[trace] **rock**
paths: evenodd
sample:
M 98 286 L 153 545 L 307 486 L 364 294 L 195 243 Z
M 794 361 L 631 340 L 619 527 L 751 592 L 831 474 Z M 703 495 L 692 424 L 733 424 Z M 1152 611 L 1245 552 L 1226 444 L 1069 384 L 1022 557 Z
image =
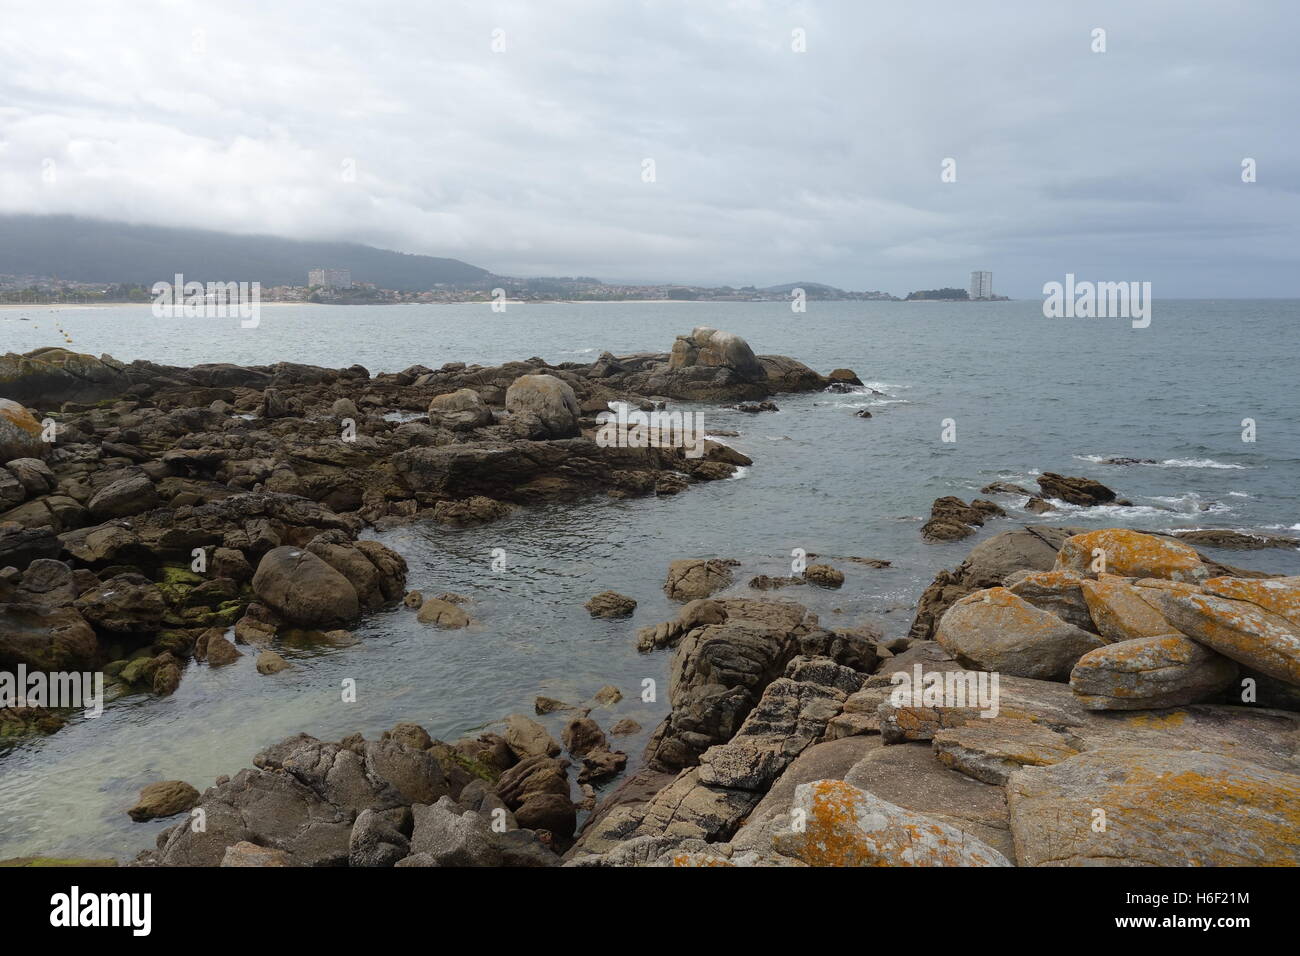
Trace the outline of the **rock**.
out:
M 87 507 L 92 517 L 101 522 L 110 519 L 135 515 L 161 506 L 162 502 L 153 482 L 143 473 L 136 473 L 112 482 L 101 489 L 90 499 Z
M 579 784 L 586 784 L 601 781 L 617 775 L 625 769 L 627 762 L 627 754 L 620 751 L 610 751 L 603 748 L 590 751 L 582 757 L 582 766 L 578 778 Z
M 1169 532 L 1175 537 L 1199 547 L 1210 547 L 1231 550 L 1258 550 L 1274 548 L 1289 549 L 1300 548 L 1300 539 L 1286 536 L 1241 532 L 1229 529 L 1198 529 L 1193 530 Z
M 276 611 L 289 623 L 301 626 L 326 628 L 350 623 L 360 616 L 360 607 L 357 592 L 349 580 L 319 557 L 305 549 L 283 546 L 271 549 L 262 557 L 252 581 L 252 587 L 259 600 Z
M 206 643 L 204 654 L 210 667 L 224 666 L 233 662 L 243 656 L 237 648 L 220 633 L 212 633 Z M 269 673 L 260 669 L 261 657 L 259 654 L 259 672 Z
M 417 619 L 424 624 L 430 624 L 442 629 L 460 629 L 466 627 L 470 624 L 470 618 L 462 609 L 446 600 L 435 598 L 424 599 L 417 614 Z
M 1041 498 L 1032 495 L 1025 505 L 1025 509 L 1030 513 L 1039 515 L 1048 513 L 1054 510 L 1052 506 L 1046 501 Z
M 48 494 L 55 491 L 59 482 L 46 463 L 38 458 L 20 458 L 6 462 L 3 471 L 7 471 L 21 486 L 27 497 L 35 497 Z M 4 478 L 0 473 L 0 481 Z
M 520 866 L 548 866 L 558 864 L 559 859 L 528 830 L 513 829 L 502 833 L 494 831 L 488 818 L 477 812 L 464 810 L 445 796 L 433 805 L 414 807 L 414 828 L 411 839 L 411 855 L 400 862 L 400 866 L 475 867 Z
M 534 699 L 534 710 L 536 714 L 541 715 L 563 711 L 573 711 L 585 716 L 589 713 L 589 709 L 554 698 L 540 695 Z
M 845 368 L 838 368 L 831 371 L 828 376 L 832 383 L 840 383 L 853 386 L 862 386 L 863 383 L 853 370 Z
M 1138 578 L 1158 578 L 1191 583 L 1200 581 L 1210 576 L 1196 551 L 1188 546 L 1169 538 L 1146 534 L 1126 529 L 1105 529 L 1071 536 L 1062 543 L 1054 569 L 1073 571 L 1083 576 L 1097 576 L 1092 567 L 1098 551 L 1105 555 L 1104 571 L 1113 575 Z
M 43 441 L 41 424 L 22 404 L 0 397 L 0 464 L 14 459 L 35 458 L 42 458 L 49 452 L 49 444 Z
M 812 584 L 829 589 L 837 589 L 843 585 L 845 578 L 843 573 L 829 565 L 823 564 L 814 564 L 807 567 L 804 574 L 805 579 Z
M 241 841 L 226 848 L 220 864 L 221 867 L 288 867 L 293 865 L 290 855 L 281 850 L 262 847 L 247 841 Z
M 1183 593 L 1162 589 L 1144 588 L 1139 590 L 1180 632 L 1246 667 L 1294 686 L 1300 685 L 1300 629 L 1286 619 L 1245 601 L 1237 601 L 1211 594 Z
M 981 494 L 1011 494 L 1032 497 L 1034 493 L 1026 489 L 1013 483 L 1002 481 L 995 481 L 979 489 Z
M 623 695 L 620 689 L 612 685 L 604 685 L 597 691 L 593 697 L 593 701 L 599 706 L 606 707 L 611 707 L 623 699 Z
M 1069 737 L 1034 720 L 1015 718 L 995 717 L 988 719 L 973 719 L 957 726 L 937 730 L 932 737 L 934 752 L 940 763 L 976 780 L 996 786 L 1004 786 L 1012 773 L 1023 767 L 1048 766 L 1080 752 Z
M 854 412 L 855 417 L 866 419 L 869 419 L 873 417 L 870 411 L 865 407 Z
M 228 578 L 239 584 L 250 581 L 254 574 L 254 570 L 241 551 L 232 548 L 218 547 L 213 550 L 210 566 L 211 573 L 215 576 Z
M 428 413 L 431 424 L 454 430 L 470 430 L 494 423 L 492 411 L 483 401 L 478 392 L 470 388 L 462 388 L 457 391 L 437 396 L 432 399 L 428 407 Z
M 1006 579 L 1008 591 L 1037 608 L 1054 614 L 1063 620 L 1083 630 L 1093 631 L 1097 629 L 1081 586 L 1084 579 L 1074 572 L 1066 571 L 1031 572 L 1014 572 Z
M 1193 703 L 1209 698 L 1235 681 L 1238 667 L 1230 660 L 1179 634 L 1166 633 L 1121 641 L 1087 653 L 1075 665 L 1070 676 L 1070 686 L 1090 710 L 1121 710 L 1165 708 Z
M 502 772 L 497 785 L 497 792 L 508 807 L 516 809 L 529 799 L 544 794 L 555 794 L 567 798 L 570 790 L 567 774 L 567 762 L 543 755 L 522 758 L 518 763 Z
M 630 718 L 622 718 L 613 725 L 610 730 L 610 734 L 614 736 L 623 736 L 632 735 L 638 733 L 642 730 L 642 726 L 636 721 Z
M 270 675 L 289 669 L 291 665 L 280 655 L 270 649 L 261 651 L 256 659 L 255 667 L 259 674 Z
M 440 523 L 461 526 L 489 523 L 508 516 L 514 509 L 510 504 L 481 495 L 477 495 L 460 501 L 441 501 L 436 503 L 433 510 L 433 518 Z
M 1081 579 L 1080 586 L 1098 633 L 1108 643 L 1129 641 L 1140 638 L 1164 636 L 1178 633 L 1175 628 L 1124 579 L 1108 574 L 1100 574 L 1096 580 Z
M 813 866 L 1011 866 L 1002 854 L 963 831 L 937 819 L 911 812 L 840 780 L 822 780 L 800 785 L 796 790 L 792 811 L 803 813 L 802 826 L 780 830 L 771 838 L 774 851 Z
M 604 734 L 597 723 L 589 718 L 579 717 L 569 721 L 563 730 L 561 738 L 565 749 L 574 756 L 583 756 L 593 751 L 603 751 L 608 749 L 608 743 Z
M 1049 767 L 1017 771 L 1006 784 L 1019 864 L 1023 866 L 1067 865 L 1226 866 L 1300 865 L 1300 845 L 1294 838 L 1300 823 L 1300 777 L 1216 754 L 1195 751 L 1120 747 L 1085 752 Z M 1104 829 L 1098 826 L 1098 808 L 1105 812 Z
M 936 637 L 939 643 L 963 662 L 978 669 L 1040 679 L 1065 680 L 1080 656 L 1104 644 L 1099 638 L 1029 604 L 1001 587 L 984 590 L 961 599 L 947 611 L 940 622 Z
M 506 393 L 505 402 L 506 410 L 514 415 L 532 416 L 540 421 L 541 434 L 533 437 L 563 438 L 579 435 L 578 419 L 580 412 L 575 394 L 571 386 L 555 376 L 544 374 L 521 375 L 510 386 Z
M 138 574 L 128 573 L 114 576 L 76 599 L 75 607 L 86 620 L 102 630 L 118 633 L 133 633 L 152 632 L 161 628 L 167 608 L 162 593 L 154 583 Z
M 1113 491 L 1095 480 L 1081 477 L 1069 477 L 1047 472 L 1036 479 L 1044 497 L 1058 499 L 1074 505 L 1093 506 L 1114 502 L 1117 496 Z
M 1283 618 L 1296 627 L 1300 627 L 1300 576 L 1265 579 L 1251 579 L 1221 576 L 1212 578 L 1203 583 L 1202 589 L 1207 593 L 1234 600 L 1245 601 L 1256 605 L 1273 614 Z
M 637 605 L 636 600 L 613 591 L 605 591 L 596 595 L 587 601 L 584 606 L 593 617 L 613 618 L 630 616 Z
M 673 346 L 669 361 L 669 369 L 681 369 L 699 366 L 731 369 L 742 381 L 760 382 L 767 378 L 767 372 L 744 339 L 731 333 L 701 326 L 694 329 L 689 336 L 679 336 Z
M 576 828 L 576 811 L 568 797 L 557 794 L 542 794 L 527 799 L 514 812 L 520 827 L 527 829 L 548 831 L 566 842 L 572 837 Z
M 731 585 L 733 578 L 728 562 L 716 559 L 684 559 L 671 562 L 663 591 L 671 599 L 685 602 L 705 598 Z
M 144 787 L 135 806 L 128 811 L 128 815 L 136 822 L 142 822 L 154 819 L 167 817 L 188 811 L 198 804 L 200 795 L 194 787 L 183 781 L 174 780 L 153 783 Z
M 351 419 L 355 422 L 361 418 L 361 414 L 356 405 L 350 398 L 339 398 L 332 403 L 330 411 L 330 415 L 336 419 Z
M 560 752 L 560 747 L 541 724 L 522 714 L 511 714 L 505 719 L 506 729 L 504 736 L 507 744 L 515 755 L 521 759 L 537 756 L 554 756 Z
M 384 811 L 366 808 L 358 815 L 350 834 L 349 843 L 348 865 L 354 867 L 391 867 L 410 853 L 410 840 L 414 819 L 410 809 L 403 807 Z

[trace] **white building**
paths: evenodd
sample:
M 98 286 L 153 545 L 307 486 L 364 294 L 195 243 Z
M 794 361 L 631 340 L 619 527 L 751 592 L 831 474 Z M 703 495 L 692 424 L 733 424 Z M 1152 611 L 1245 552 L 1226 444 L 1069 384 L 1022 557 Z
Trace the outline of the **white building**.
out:
M 969 296 L 971 300 L 991 299 L 993 296 L 991 271 L 972 271 L 970 281 Z
M 309 271 L 308 285 L 322 287 L 328 289 L 350 289 L 352 285 L 350 270 L 344 269 L 314 269 Z

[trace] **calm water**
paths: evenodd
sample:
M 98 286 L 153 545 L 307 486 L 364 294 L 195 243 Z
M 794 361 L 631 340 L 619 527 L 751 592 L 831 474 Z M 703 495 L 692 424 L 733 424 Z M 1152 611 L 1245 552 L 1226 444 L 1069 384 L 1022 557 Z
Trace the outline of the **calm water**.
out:
M 955 565 L 979 537 L 952 544 L 923 544 L 918 531 L 935 496 L 969 496 L 995 478 L 1031 484 L 1034 472 L 1049 470 L 1100 478 L 1139 507 L 1014 516 L 1023 521 L 1157 529 L 1207 527 L 1300 531 L 1300 418 L 1295 387 L 1299 301 L 1157 301 L 1151 327 L 1134 331 L 1126 320 L 1045 320 L 1038 301 L 974 304 L 812 303 L 802 316 L 782 304 L 602 304 L 513 306 L 497 315 L 486 306 L 266 307 L 254 331 L 211 320 L 156 320 L 146 307 L 0 310 L 0 352 L 62 344 L 61 327 L 79 351 L 187 365 L 210 360 L 258 364 L 284 360 L 385 371 L 457 360 L 490 364 L 538 355 L 554 362 L 591 360 L 601 351 L 668 350 L 675 336 L 703 323 L 740 333 L 761 353 L 787 353 L 824 372 L 845 365 L 889 397 L 822 394 L 778 397 L 779 414 L 750 415 L 706 406 L 708 425 L 742 432 L 728 441 L 756 460 L 742 476 L 662 499 L 585 502 L 518 513 L 508 521 L 467 531 L 417 525 L 377 536 L 408 558 L 412 588 L 467 593 L 480 626 L 463 632 L 428 631 L 403 610 L 380 614 L 361 626 L 357 645 L 315 653 L 282 648 L 296 669 L 270 678 L 256 674 L 251 654 L 223 670 L 190 666 L 176 695 L 160 700 L 140 694 L 111 702 L 104 714 L 0 755 L 0 857 L 48 852 L 129 859 L 168 823 L 134 824 L 124 815 L 142 785 L 176 777 L 200 787 L 248 765 L 258 748 L 299 730 L 332 740 L 357 730 L 373 736 L 399 720 L 415 720 L 445 739 L 476 731 L 512 711 L 528 712 L 537 693 L 582 702 L 607 683 L 621 687 L 626 700 L 594 715 L 606 729 L 619 717 L 634 717 L 645 731 L 622 742 L 635 763 L 647 735 L 665 711 L 667 653 L 637 655 L 633 632 L 675 613 L 659 590 L 670 559 L 726 555 L 742 559 L 736 594 L 754 573 L 788 573 L 790 549 L 892 559 L 887 571 L 836 560 L 848 579 L 838 593 L 798 587 L 781 593 L 806 602 L 833 626 L 873 621 L 891 635 L 906 633 L 915 599 L 937 569 Z M 630 621 L 592 621 L 580 604 L 608 587 L 641 602 Z M 1268 551 L 1223 556 L 1260 569 L 1300 574 L 1300 553 Z M 1112 455 L 1156 459 L 1157 466 L 1106 467 L 1095 460 Z M 348 676 L 358 682 L 358 702 L 342 704 L 338 686 Z M 640 688 L 646 678 L 658 681 L 660 703 L 641 703 Z M 507 570 L 495 574 L 488 564 L 494 547 L 507 550 Z M 1243 418 L 1257 421 L 1257 443 L 1241 442 Z M 939 440 L 947 418 L 956 420 L 956 444 Z M 980 537 L 1013 525 L 992 520 Z M 542 718 L 557 735 L 563 719 Z M 874 418 L 853 417 L 865 405 Z

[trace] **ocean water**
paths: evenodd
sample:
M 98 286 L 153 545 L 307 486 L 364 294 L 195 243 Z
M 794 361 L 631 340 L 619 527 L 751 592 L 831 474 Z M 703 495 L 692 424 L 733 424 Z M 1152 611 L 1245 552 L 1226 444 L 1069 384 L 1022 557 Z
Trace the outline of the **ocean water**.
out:
M 143 785 L 159 779 L 183 778 L 201 789 L 249 764 L 257 749 L 300 730 L 331 740 L 358 730 L 372 737 L 399 720 L 415 720 L 445 740 L 478 731 L 512 711 L 529 712 L 538 693 L 581 703 L 609 683 L 626 695 L 615 707 L 592 712 L 603 727 L 630 716 L 645 729 L 618 742 L 636 767 L 645 739 L 666 710 L 668 652 L 636 653 L 634 631 L 676 613 L 660 589 L 671 559 L 718 556 L 739 558 L 735 595 L 755 573 L 788 574 L 792 548 L 815 552 L 846 573 L 839 592 L 801 586 L 773 594 L 807 603 L 830 627 L 872 623 L 892 637 L 907 632 L 916 598 L 938 570 L 956 565 L 975 542 L 1019 522 L 1164 529 L 1213 527 L 1300 533 L 1300 413 L 1295 385 L 1300 301 L 1161 301 L 1146 330 L 1119 319 L 1045 319 L 1038 301 L 986 303 L 812 303 L 799 315 L 780 303 L 665 303 L 512 305 L 499 314 L 482 305 L 358 307 L 265 306 L 258 329 L 240 329 L 235 320 L 156 320 L 147 307 L 0 309 L 0 352 L 66 344 L 80 351 L 184 365 L 207 361 L 261 364 L 284 360 L 385 371 L 457 360 L 490 364 L 537 355 L 554 362 L 591 360 L 600 352 L 667 351 L 676 335 L 705 324 L 739 333 L 760 353 L 790 354 L 823 372 L 847 366 L 881 394 L 778 395 L 779 412 L 754 415 L 697 405 L 710 429 L 739 431 L 725 440 L 755 459 L 753 466 L 729 481 L 697 485 L 676 497 L 622 501 L 599 499 L 521 511 L 497 525 L 460 530 L 417 524 L 376 535 L 407 557 L 412 589 L 466 593 L 478 625 L 460 633 L 425 629 L 404 608 L 376 615 L 359 627 L 357 645 L 323 650 L 280 648 L 295 668 L 273 677 L 255 673 L 252 654 L 218 671 L 191 664 L 176 695 L 119 697 L 96 719 L 78 718 L 61 732 L 0 753 L 0 858 L 27 854 L 132 857 L 173 820 L 136 825 L 124 814 Z M 1020 498 L 996 498 L 1012 514 L 961 543 L 925 544 L 918 534 L 933 498 L 951 493 L 967 499 L 995 479 L 1029 485 L 1042 470 L 1097 477 L 1136 505 L 1028 515 Z M 629 621 L 592 621 L 580 604 L 605 588 L 629 594 L 641 603 Z M 1271 550 L 1218 554 L 1232 564 L 1300 574 L 1300 552 Z M 1153 459 L 1156 465 L 1110 466 L 1099 462 L 1113 456 Z M 339 686 L 346 677 L 357 680 L 358 701 L 344 704 Z M 850 555 L 891 560 L 881 571 L 843 560 Z M 1256 442 L 1241 441 L 1246 418 L 1255 421 Z M 490 568 L 496 548 L 505 549 L 505 570 Z M 941 441 L 946 419 L 955 424 L 956 442 Z M 540 717 L 557 736 L 564 716 Z

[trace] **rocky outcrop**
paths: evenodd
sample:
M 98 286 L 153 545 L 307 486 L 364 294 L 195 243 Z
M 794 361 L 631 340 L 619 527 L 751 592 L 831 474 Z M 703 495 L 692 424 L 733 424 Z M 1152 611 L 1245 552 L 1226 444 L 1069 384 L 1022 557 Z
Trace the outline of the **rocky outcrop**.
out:
M 685 559 L 671 562 L 663 590 L 670 599 L 687 602 L 703 599 L 729 586 L 733 580 L 731 568 L 737 562 L 717 559 Z
M 1115 502 L 1117 497 L 1115 492 L 1095 480 L 1082 477 L 1069 477 L 1047 471 L 1036 479 L 1043 497 L 1060 500 L 1070 504 L 1085 506 L 1094 506 Z

